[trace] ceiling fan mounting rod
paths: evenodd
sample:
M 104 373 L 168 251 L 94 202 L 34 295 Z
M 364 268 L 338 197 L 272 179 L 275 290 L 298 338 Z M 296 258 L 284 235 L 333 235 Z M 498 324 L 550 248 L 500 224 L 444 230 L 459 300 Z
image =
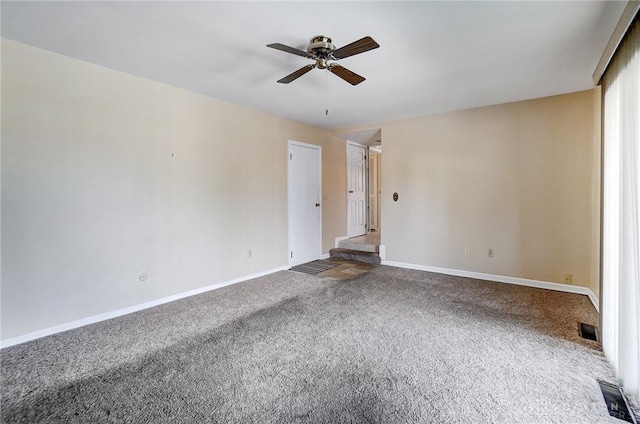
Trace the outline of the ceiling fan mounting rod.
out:
M 312 38 L 308 47 L 307 48 L 307 52 L 312 53 L 317 55 L 326 54 L 330 54 L 335 50 L 335 46 L 331 43 L 332 39 L 326 36 L 320 35 Z

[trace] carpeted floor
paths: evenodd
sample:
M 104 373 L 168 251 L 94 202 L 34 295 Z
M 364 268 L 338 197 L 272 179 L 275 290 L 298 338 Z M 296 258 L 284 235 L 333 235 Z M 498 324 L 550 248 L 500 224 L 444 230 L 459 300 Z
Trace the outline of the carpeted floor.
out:
M 382 266 L 348 280 L 341 281 L 285 271 L 104 322 L 9 348 L 1 351 L 2 401 L 1 422 L 135 423 L 611 423 L 594 379 L 616 382 L 598 344 L 578 338 L 577 321 L 597 324 L 597 315 L 586 296 L 562 293 Z

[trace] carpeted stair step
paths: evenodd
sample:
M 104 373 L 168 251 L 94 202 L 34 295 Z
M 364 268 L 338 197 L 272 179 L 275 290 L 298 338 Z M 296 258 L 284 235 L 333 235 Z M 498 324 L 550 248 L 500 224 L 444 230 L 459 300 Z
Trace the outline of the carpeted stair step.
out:
M 356 262 L 365 263 L 375 265 L 381 264 L 381 259 L 378 253 L 372 252 L 367 252 L 347 249 L 341 248 L 333 248 L 335 249 L 330 249 L 329 253 L 331 258 L 338 258 Z
M 352 242 L 348 238 L 347 240 L 343 240 L 339 242 L 339 248 L 350 250 L 377 253 L 379 252 L 379 245 L 374 244 L 370 244 L 359 242 Z

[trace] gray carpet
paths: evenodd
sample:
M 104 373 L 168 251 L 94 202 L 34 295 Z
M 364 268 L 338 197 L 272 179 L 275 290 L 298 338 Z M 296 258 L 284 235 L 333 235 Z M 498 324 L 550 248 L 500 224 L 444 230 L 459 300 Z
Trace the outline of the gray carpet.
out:
M 610 423 L 594 379 L 616 382 L 596 342 L 579 339 L 576 322 L 597 323 L 597 314 L 585 296 L 568 294 L 381 266 L 352 280 L 337 281 L 286 271 L 10 348 L 1 351 L 2 401 L 1 422 L 132 423 Z

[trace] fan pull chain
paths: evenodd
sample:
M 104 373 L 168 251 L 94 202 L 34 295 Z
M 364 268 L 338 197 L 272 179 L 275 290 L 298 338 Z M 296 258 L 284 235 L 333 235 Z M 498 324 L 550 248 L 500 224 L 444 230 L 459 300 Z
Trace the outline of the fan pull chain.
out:
M 329 72 L 328 67 L 325 71 L 325 99 L 326 105 L 325 114 L 327 117 L 329 113 L 328 106 L 329 97 L 328 94 L 328 74 Z

